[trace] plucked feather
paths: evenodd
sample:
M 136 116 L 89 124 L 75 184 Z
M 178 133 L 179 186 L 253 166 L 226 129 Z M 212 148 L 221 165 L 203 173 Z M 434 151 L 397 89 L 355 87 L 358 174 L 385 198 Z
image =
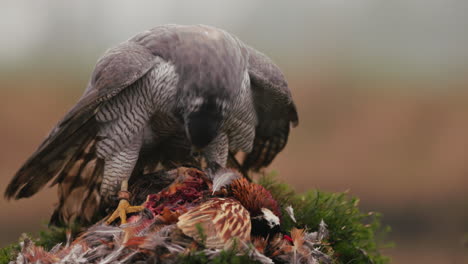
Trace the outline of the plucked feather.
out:
M 237 171 L 230 169 L 219 169 L 215 174 L 213 180 L 212 192 L 213 194 L 218 191 L 223 187 L 227 186 L 228 185 L 233 181 L 241 177 L 242 177 Z
M 273 260 L 257 250 L 256 248 L 249 248 L 248 255 L 251 259 L 260 263 L 265 264 L 274 264 Z M 250 245 L 245 244 L 244 246 L 248 247 Z
M 295 215 L 294 214 L 294 210 L 292 206 L 290 205 L 288 206 L 287 206 L 285 210 L 294 223 L 296 223 Z

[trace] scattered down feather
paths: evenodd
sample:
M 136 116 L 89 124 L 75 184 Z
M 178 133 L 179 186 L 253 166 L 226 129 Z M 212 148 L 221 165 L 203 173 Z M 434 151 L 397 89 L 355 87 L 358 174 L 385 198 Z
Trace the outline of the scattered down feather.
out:
M 222 169 L 217 172 L 213 178 L 212 194 L 213 194 L 221 189 L 221 188 L 231 184 L 233 181 L 242 177 L 237 171 L 230 169 Z
M 294 223 L 296 223 L 297 222 L 295 218 L 294 211 L 293 207 L 290 205 L 286 207 L 285 210 L 288 214 L 290 218 L 291 218 Z
M 34 244 L 30 239 L 26 238 L 21 244 L 22 248 L 17 257 L 12 263 L 68 263 L 73 264 L 96 263 L 177 263 L 181 256 L 190 252 L 203 252 L 209 260 L 215 260 L 223 250 L 235 250 L 235 255 L 244 256 L 264 264 L 278 263 L 327 264 L 331 263 L 331 258 L 321 251 L 328 246 L 323 240 L 328 238 L 327 226 L 322 220 L 316 232 L 308 232 L 303 229 L 292 228 L 290 237 L 280 232 L 266 235 L 252 235 L 252 221 L 254 217 L 264 216 L 267 210 L 270 219 L 280 219 L 279 212 L 280 208 L 269 192 L 261 186 L 233 176 L 227 176 L 223 183 L 218 182 L 217 188 L 227 187 L 225 191 L 214 193 L 223 197 L 213 196 L 211 186 L 216 185 L 206 181 L 204 174 L 197 170 L 186 169 L 179 171 L 172 184 L 156 193 L 148 195 L 146 209 L 138 214 L 129 217 L 128 224 L 118 226 L 101 224 L 102 221 L 88 229 L 76 238 L 70 240 L 65 245 L 59 244 L 48 251 Z M 171 216 L 170 221 L 165 216 L 165 212 L 178 210 L 182 213 Z M 173 202 L 184 206 L 184 210 L 174 206 Z M 294 217 L 292 210 L 287 210 L 290 217 Z

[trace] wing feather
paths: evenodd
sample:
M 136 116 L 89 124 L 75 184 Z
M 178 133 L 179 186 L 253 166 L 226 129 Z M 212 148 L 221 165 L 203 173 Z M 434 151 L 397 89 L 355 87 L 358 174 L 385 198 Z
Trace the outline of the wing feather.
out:
M 249 53 L 249 75 L 251 82 L 251 88 L 253 93 L 255 108 L 257 115 L 258 123 L 255 133 L 255 138 L 252 151 L 246 157 L 243 162 L 243 171 L 258 170 L 269 165 L 279 152 L 283 150 L 287 142 L 291 125 L 294 127 L 298 125 L 298 117 L 296 107 L 294 103 L 287 83 L 281 71 L 267 56 L 256 50 L 247 46 Z
M 5 197 L 18 199 L 31 196 L 41 189 L 44 185 L 58 175 L 65 168 L 67 172 L 73 166 L 74 158 L 90 141 L 96 138 L 99 127 L 95 117 L 101 104 L 113 97 L 132 84 L 144 75 L 162 59 L 153 55 L 144 47 L 135 42 L 127 41 L 106 52 L 102 58 L 97 62 L 87 89 L 82 97 L 78 102 L 55 127 L 39 147 L 18 171 L 8 186 L 5 192 Z M 66 179 L 63 174 L 53 182 L 58 184 Z M 78 175 L 66 174 L 66 177 L 81 177 Z

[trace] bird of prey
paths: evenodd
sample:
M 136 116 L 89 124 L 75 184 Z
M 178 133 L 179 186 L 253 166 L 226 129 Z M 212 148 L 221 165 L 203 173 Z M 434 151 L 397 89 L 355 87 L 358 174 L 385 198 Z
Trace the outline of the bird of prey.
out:
M 206 161 L 208 172 L 227 165 L 228 156 L 241 152 L 247 153 L 240 165 L 244 171 L 257 170 L 270 164 L 275 157 L 285 146 L 288 138 L 290 127 L 298 124 L 297 112 L 286 81 L 281 71 L 267 56 L 245 44 L 236 37 L 220 29 L 202 25 L 163 25 L 141 33 L 107 51 L 98 61 L 85 92 L 78 102 L 52 130 L 46 139 L 18 171 L 6 189 L 5 197 L 18 199 L 32 196 L 50 181 L 52 185 L 58 184 L 59 202 L 53 217 L 52 222 L 90 221 L 99 204 L 116 194 L 122 181 L 155 169 L 158 164 L 168 167 L 197 162 L 194 153 L 198 153 Z

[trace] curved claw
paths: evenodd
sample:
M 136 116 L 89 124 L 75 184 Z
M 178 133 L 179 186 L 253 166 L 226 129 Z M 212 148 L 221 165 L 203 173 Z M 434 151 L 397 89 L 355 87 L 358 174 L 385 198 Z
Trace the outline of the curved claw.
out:
M 128 213 L 132 213 L 139 212 L 144 210 L 144 206 L 131 206 L 127 199 L 121 199 L 117 208 L 106 221 L 106 224 L 110 224 L 119 217 L 122 225 L 127 223 L 127 215 Z

